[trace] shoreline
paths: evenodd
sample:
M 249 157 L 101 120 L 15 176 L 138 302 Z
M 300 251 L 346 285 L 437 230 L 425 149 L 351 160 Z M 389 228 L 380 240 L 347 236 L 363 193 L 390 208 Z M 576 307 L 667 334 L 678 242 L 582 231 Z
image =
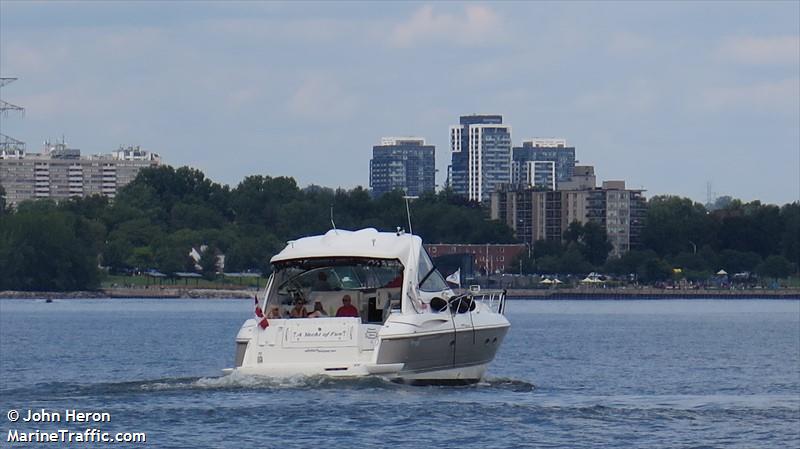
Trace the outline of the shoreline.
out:
M 508 289 L 507 296 L 512 299 L 523 298 L 537 300 L 566 299 L 578 300 L 641 299 L 786 299 L 800 300 L 800 288 L 773 289 L 674 289 L 644 288 L 584 288 L 532 289 Z
M 549 300 L 561 299 L 572 300 L 679 299 L 779 299 L 800 300 L 800 288 L 724 290 L 710 289 L 684 289 L 630 288 L 583 288 L 534 289 L 507 289 L 508 299 Z M 52 292 L 0 291 L 0 299 L 251 299 L 261 290 L 176 288 L 109 288 L 92 291 Z
M 258 292 L 257 290 L 227 289 L 164 288 L 108 288 L 91 291 L 49 292 L 17 291 L 0 291 L 0 299 L 248 299 L 252 299 Z

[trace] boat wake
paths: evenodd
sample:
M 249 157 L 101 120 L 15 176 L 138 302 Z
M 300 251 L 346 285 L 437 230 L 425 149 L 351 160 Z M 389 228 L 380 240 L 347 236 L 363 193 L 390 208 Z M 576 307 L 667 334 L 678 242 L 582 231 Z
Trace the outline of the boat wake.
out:
M 481 380 L 476 386 L 480 388 L 489 388 L 517 392 L 532 392 L 537 388 L 534 384 L 521 380 L 512 379 L 510 378 L 499 377 L 497 378 L 486 378 Z
M 534 385 L 525 381 L 506 378 L 487 378 L 478 383 L 464 386 L 437 385 L 429 386 L 416 386 L 393 382 L 389 379 L 378 377 L 344 378 L 334 378 L 327 376 L 297 376 L 281 378 L 247 375 L 234 372 L 217 377 L 183 377 L 148 380 L 83 384 L 56 382 L 39 384 L 30 388 L 22 388 L 7 390 L 2 392 L 9 397 L 22 397 L 32 394 L 40 395 L 44 393 L 57 397 L 69 397 L 76 398 L 100 395 L 126 395 L 153 392 L 161 394 L 185 391 L 258 391 L 281 390 L 384 390 L 435 388 L 440 389 L 475 389 L 500 390 L 514 392 L 530 392 L 536 389 Z

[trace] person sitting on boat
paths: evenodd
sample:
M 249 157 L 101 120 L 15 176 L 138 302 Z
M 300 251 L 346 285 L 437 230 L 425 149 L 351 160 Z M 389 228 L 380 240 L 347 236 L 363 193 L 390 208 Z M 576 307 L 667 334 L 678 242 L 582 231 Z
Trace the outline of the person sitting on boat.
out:
M 320 301 L 315 301 L 314 306 L 314 310 L 310 313 L 308 315 L 309 318 L 327 317 L 328 315 L 325 311 Z
M 278 306 L 273 306 L 268 313 L 266 317 L 269 319 L 278 319 L 282 318 L 282 315 Z
M 343 305 L 337 310 L 336 317 L 360 317 L 359 312 L 357 308 L 351 304 L 352 300 L 350 295 L 344 295 L 342 299 Z
M 290 318 L 305 318 L 309 315 L 305 307 L 305 301 L 301 299 L 297 299 L 294 303 L 294 306 L 290 312 Z

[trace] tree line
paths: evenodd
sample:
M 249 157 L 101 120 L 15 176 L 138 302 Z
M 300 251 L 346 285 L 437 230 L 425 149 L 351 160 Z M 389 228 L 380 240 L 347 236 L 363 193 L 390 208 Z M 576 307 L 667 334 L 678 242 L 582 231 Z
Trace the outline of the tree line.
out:
M 134 181 L 121 189 L 113 200 L 98 196 L 75 198 L 56 203 L 48 200 L 26 201 L 11 210 L 0 204 L 0 290 L 77 290 L 97 288 L 104 272 L 123 273 L 153 269 L 169 275 L 183 271 L 195 271 L 198 265 L 205 275 L 214 276 L 217 256 L 224 254 L 226 272 L 250 271 L 269 273 L 269 259 L 293 238 L 327 232 L 333 219 L 339 229 L 373 227 L 390 232 L 407 224 L 405 201 L 401 192 L 392 192 L 374 200 L 365 188 L 333 189 L 313 185 L 301 189 L 291 177 L 249 176 L 233 187 L 213 182 L 197 169 L 163 166 L 142 170 Z M 641 246 L 616 259 L 607 258 L 611 248 L 602 225 L 571 223 L 561 241 L 538 241 L 517 261 L 527 273 L 587 273 L 595 270 L 620 275 L 635 274 L 641 281 L 650 282 L 669 278 L 678 266 L 687 277 L 699 279 L 722 268 L 729 272 L 754 271 L 782 278 L 800 267 L 800 202 L 779 206 L 733 200 L 713 210 L 683 197 L 658 196 L 650 199 Z M 424 195 L 411 202 L 413 231 L 429 243 L 515 243 L 513 232 L 503 223 L 490 219 L 487 209 L 446 190 Z M 191 248 L 206 248 L 198 262 L 188 256 Z
M 385 231 L 407 226 L 406 208 L 402 193 L 396 191 L 374 200 L 366 189 L 358 187 L 351 190 L 333 189 L 313 185 L 302 189 L 290 177 L 249 176 L 233 188 L 213 182 L 197 169 L 162 166 L 142 170 L 132 182 L 121 189 L 113 200 L 98 196 L 71 199 L 58 202 L 43 200 L 21 202 L 13 211 L 3 207 L 0 225 L 0 290 L 69 290 L 92 289 L 99 285 L 102 267 L 112 273 L 126 273 L 153 269 L 168 275 L 185 271 L 195 271 L 198 264 L 204 274 L 213 276 L 218 255 L 225 254 L 225 272 L 251 271 L 269 273 L 269 258 L 284 247 L 286 241 L 303 236 L 323 233 L 331 228 L 331 219 L 341 229 L 375 228 Z M 427 194 L 412 202 L 412 229 L 427 242 L 511 243 L 515 241 L 512 231 L 500 222 L 489 220 L 488 211 L 446 190 L 437 194 Z M 190 249 L 206 247 L 199 262 L 189 257 Z
M 517 263 L 521 263 L 524 273 L 568 273 L 583 274 L 594 271 L 620 276 L 632 276 L 637 280 L 648 283 L 683 277 L 690 281 L 705 281 L 722 269 L 732 276 L 739 273 L 767 278 L 786 278 L 800 268 L 800 201 L 779 206 L 754 201 L 747 203 L 726 197 L 712 205 L 703 205 L 686 198 L 667 196 L 654 196 L 649 200 L 640 245 L 618 258 L 607 258 L 609 246 L 601 226 L 590 223 L 583 225 L 572 223 L 564 234 L 562 241 L 539 241 L 533 245 L 531 257 L 523 253 Z

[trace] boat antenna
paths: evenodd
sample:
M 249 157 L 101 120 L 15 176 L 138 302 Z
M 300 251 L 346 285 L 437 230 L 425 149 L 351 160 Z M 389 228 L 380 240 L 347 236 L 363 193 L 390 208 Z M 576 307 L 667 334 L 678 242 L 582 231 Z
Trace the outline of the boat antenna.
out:
M 408 226 L 409 230 L 409 234 L 413 235 L 413 232 L 411 222 L 410 209 L 409 204 L 409 200 L 418 198 L 418 196 L 403 196 L 404 200 L 405 198 L 407 212 Z
M 330 220 L 332 225 L 332 229 L 338 234 L 336 226 L 334 220 L 334 213 L 333 215 L 334 207 L 332 203 L 330 206 Z

